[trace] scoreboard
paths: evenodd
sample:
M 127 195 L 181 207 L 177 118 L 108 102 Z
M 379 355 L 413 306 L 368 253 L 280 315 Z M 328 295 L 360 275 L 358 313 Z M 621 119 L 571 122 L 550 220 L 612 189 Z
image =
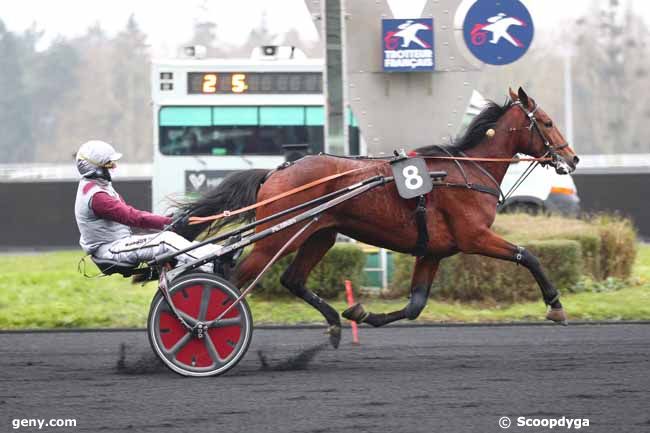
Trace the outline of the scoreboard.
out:
M 216 72 L 206 71 L 208 72 L 187 72 L 187 94 L 203 94 L 207 95 L 216 94 L 323 94 L 323 84 L 322 73 L 317 72 Z

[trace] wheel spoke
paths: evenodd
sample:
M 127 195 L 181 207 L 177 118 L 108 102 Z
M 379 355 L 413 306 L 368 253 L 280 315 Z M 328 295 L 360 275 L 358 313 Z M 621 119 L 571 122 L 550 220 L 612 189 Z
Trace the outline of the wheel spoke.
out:
M 204 339 L 204 340 L 207 350 L 216 366 L 217 367 L 218 367 L 224 364 L 224 359 L 221 358 L 218 353 L 215 346 L 210 337 L 207 333 Z
M 168 354 L 174 355 L 186 344 L 192 339 L 192 333 L 188 332 L 180 339 L 169 349 L 167 351 Z
M 177 308 L 176 309 L 178 314 L 189 326 L 193 326 L 197 323 L 197 319 L 194 317 Z M 161 304 L 160 311 L 162 312 L 166 312 L 175 316 L 176 315 L 173 310 L 169 304 L 167 300 Z
M 239 317 L 231 318 L 224 318 L 215 323 L 211 325 L 210 324 L 210 328 L 220 328 L 230 326 L 238 325 L 242 324 L 242 320 L 241 316 L 237 316 Z
M 192 326 L 196 325 L 197 321 L 197 319 L 186 313 L 182 311 L 177 309 L 178 313 L 181 318 L 186 321 L 188 325 Z
M 200 307 L 197 319 L 199 321 L 204 321 L 206 317 L 207 310 L 208 310 L 211 293 L 212 292 L 210 287 L 206 285 L 202 285 L 202 293 L 201 298 Z

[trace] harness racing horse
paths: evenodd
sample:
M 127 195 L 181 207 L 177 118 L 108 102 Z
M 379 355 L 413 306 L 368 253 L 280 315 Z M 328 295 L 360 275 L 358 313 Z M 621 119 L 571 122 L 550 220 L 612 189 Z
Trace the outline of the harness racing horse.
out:
M 402 319 L 416 319 L 425 306 L 440 260 L 457 253 L 478 254 L 518 263 L 530 271 L 541 289 L 543 300 L 549 307 L 546 318 L 566 325 L 566 317 L 556 289 L 544 273 L 537 258 L 526 250 L 505 240 L 489 229 L 495 220 L 498 198 L 486 192 L 485 186 L 500 184 L 509 166 L 509 160 L 519 153 L 543 159 L 561 174 L 573 172 L 579 159 L 546 113 L 520 87 L 517 95 L 510 89 L 510 100 L 503 106 L 491 103 L 474 119 L 455 145 L 423 147 L 415 150 L 416 155 L 425 158 L 429 170 L 445 170 L 448 174 L 446 181 L 452 186 L 436 188 L 426 195 L 426 216 L 428 241 L 424 250 L 419 250 L 412 277 L 410 299 L 403 309 L 385 314 L 367 313 L 359 303 L 343 312 L 343 316 L 356 322 L 379 326 Z M 338 232 L 365 243 L 403 253 L 413 253 L 418 237 L 418 228 L 414 221 L 415 201 L 399 197 L 394 181 L 347 201 L 326 212 L 286 249 L 284 255 L 297 250 L 296 256 L 281 277 L 281 283 L 293 294 L 316 308 L 328 321 L 331 344 L 335 347 L 339 345 L 341 328 L 339 314 L 325 301 L 305 287 L 310 272 L 334 244 Z M 390 166 L 385 159 L 352 158 L 318 155 L 304 157 L 286 168 L 273 171 L 256 169 L 236 173 L 227 177 L 220 185 L 202 197 L 183 206 L 193 216 L 206 216 L 251 205 L 321 178 L 351 170 L 356 171 L 257 208 L 254 217 L 260 219 L 376 175 L 391 176 Z M 257 242 L 250 254 L 238 263 L 230 280 L 238 287 L 253 279 L 288 240 L 302 227 L 303 223 Z M 193 240 L 211 224 L 182 225 L 176 232 Z M 250 212 L 224 218 L 211 227 L 217 230 L 229 223 L 253 219 Z M 482 161 L 467 162 L 461 158 L 476 158 Z M 257 231 L 270 227 L 272 223 L 264 223 Z M 451 155 L 462 159 L 449 160 Z

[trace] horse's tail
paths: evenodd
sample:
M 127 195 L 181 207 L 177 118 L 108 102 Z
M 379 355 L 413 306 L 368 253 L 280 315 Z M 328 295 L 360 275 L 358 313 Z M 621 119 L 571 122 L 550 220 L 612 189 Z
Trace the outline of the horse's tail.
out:
M 270 171 L 262 169 L 252 169 L 231 174 L 225 177 L 217 187 L 205 193 L 197 199 L 183 203 L 179 205 L 181 211 L 187 211 L 189 216 L 207 216 L 219 214 L 227 210 L 235 210 L 256 203 L 258 190 L 260 186 Z M 256 213 L 252 210 L 230 217 L 222 218 L 212 225 L 210 231 L 218 231 L 224 226 L 231 223 L 238 223 L 251 221 Z M 193 240 L 211 224 L 207 222 L 199 224 L 180 227 L 175 232 L 188 239 Z

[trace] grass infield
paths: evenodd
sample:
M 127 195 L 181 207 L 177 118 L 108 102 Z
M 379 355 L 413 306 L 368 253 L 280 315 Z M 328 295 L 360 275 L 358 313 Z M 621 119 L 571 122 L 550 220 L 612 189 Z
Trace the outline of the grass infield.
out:
M 130 284 L 130 280 L 117 276 L 88 279 L 77 273 L 77 262 L 83 253 L 74 251 L 23 255 L 0 255 L 0 329 L 47 328 L 144 327 L 150 302 L 156 289 L 154 282 L 143 286 Z M 576 294 L 564 293 L 561 299 L 571 320 L 650 320 L 650 245 L 640 245 L 632 278 L 623 284 L 619 282 L 592 284 L 590 290 Z M 417 321 L 423 322 L 487 322 L 538 321 L 544 318 L 545 307 L 540 301 L 510 305 L 467 304 L 430 301 Z M 311 307 L 296 298 L 286 297 L 270 300 L 256 296 L 254 294 L 248 298 L 256 324 L 275 324 L 324 323 L 322 316 Z M 386 300 L 374 299 L 362 299 L 368 310 L 375 312 L 386 312 L 401 308 L 407 299 Z M 333 306 L 340 312 L 347 306 L 343 301 L 333 301 Z M 96 267 L 87 260 L 88 273 L 97 273 Z M 345 291 L 341 283 L 341 295 Z

